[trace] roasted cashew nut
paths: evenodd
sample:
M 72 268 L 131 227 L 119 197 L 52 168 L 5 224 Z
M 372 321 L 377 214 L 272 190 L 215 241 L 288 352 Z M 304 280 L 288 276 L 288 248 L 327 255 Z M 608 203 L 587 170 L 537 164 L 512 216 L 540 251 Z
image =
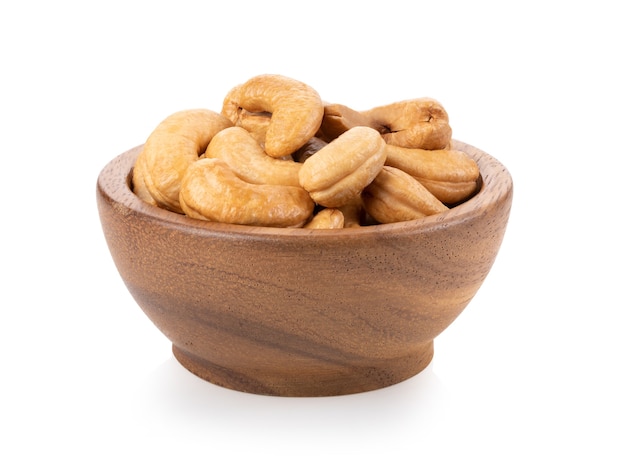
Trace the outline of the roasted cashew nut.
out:
M 434 150 L 413 149 L 390 145 L 385 147 L 386 155 L 386 160 L 385 164 L 402 170 L 415 178 L 443 203 L 454 204 L 463 201 L 469 197 L 476 191 L 480 174 L 477 163 L 462 151 L 450 149 Z
M 385 160 L 384 142 L 380 134 L 372 128 L 359 126 L 349 130 L 331 142 L 309 158 L 303 163 L 299 175 L 300 184 L 311 196 L 316 203 L 328 207 L 339 207 L 349 202 L 360 195 L 362 191 L 376 176 L 383 167 Z
M 432 98 L 420 98 L 397 102 L 363 111 L 363 116 L 369 118 L 384 128 L 383 137 L 388 144 L 412 148 L 419 148 L 432 150 L 446 148 L 450 141 L 452 133 L 447 112 L 441 104 Z
M 449 209 L 428 191 L 419 181 L 403 171 L 393 167 L 385 166 L 374 180 L 362 193 L 362 197 L 365 209 L 370 216 L 380 223 L 390 223 L 418 219 L 430 215 L 444 212 Z
M 180 194 L 180 203 L 183 210 L 189 217 L 224 223 L 276 227 L 299 227 L 306 223 L 313 213 L 314 203 L 305 190 L 299 187 L 275 185 L 261 185 L 248 183 L 239 178 L 222 159 L 204 158 L 189 166 L 183 179 Z
M 382 133 L 387 131 L 387 128 L 378 121 L 362 112 L 353 109 L 345 105 L 339 104 L 332 104 L 326 103 L 324 106 L 324 114 L 320 128 L 315 136 L 325 141 L 329 142 L 335 139 L 342 134 L 353 127 L 362 126 L 371 127 Z
M 261 146 L 265 145 L 266 134 L 270 124 L 272 115 L 267 112 L 259 112 L 253 113 L 242 109 L 239 113 L 238 118 L 235 125 L 244 129 L 250 133 L 250 134 Z
M 362 226 L 364 221 L 365 213 L 362 200 L 360 196 L 337 208 L 342 212 L 344 220 L 344 228 L 354 228 Z
M 293 186 L 300 187 L 299 180 L 299 172 L 302 165 L 292 160 L 273 158 L 267 155 L 252 135 L 241 127 L 231 127 L 221 131 L 213 137 L 205 153 L 205 158 L 217 158 L 225 161 L 234 172 L 244 181 L 255 184 L 267 184 Z
M 187 168 L 203 154 L 213 136 L 223 129 L 232 126 L 231 122 L 221 114 L 204 109 L 179 111 L 169 116 L 159 124 L 149 136 L 137 160 L 136 168 L 133 172 L 133 185 L 137 187 L 138 194 L 143 198 L 148 192 L 156 205 L 178 213 L 182 213 L 179 198 L 180 184 Z
M 344 216 L 341 210 L 333 208 L 324 208 L 317 213 L 310 221 L 303 226 L 306 229 L 342 229 L 344 226 Z
M 318 93 L 311 87 L 297 80 L 279 75 L 266 74 L 257 76 L 231 89 L 224 100 L 221 112 L 235 125 L 241 125 L 242 112 L 253 113 L 267 112 L 272 114 L 265 135 L 265 143 L 264 148 L 267 154 L 276 158 L 281 158 L 290 155 L 297 150 L 315 134 L 320 126 L 324 110 L 322 101 Z
M 158 206 L 155 200 L 148 189 L 145 182 L 145 174 L 146 170 L 145 163 L 145 157 L 139 156 L 134 165 L 132 173 L 132 191 L 142 200 L 154 206 Z

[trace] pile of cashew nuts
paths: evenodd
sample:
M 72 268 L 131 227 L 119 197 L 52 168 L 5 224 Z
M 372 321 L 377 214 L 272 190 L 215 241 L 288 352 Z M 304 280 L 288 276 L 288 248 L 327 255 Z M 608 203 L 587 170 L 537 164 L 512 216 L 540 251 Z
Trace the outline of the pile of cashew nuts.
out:
M 294 79 L 272 73 L 254 77 L 230 90 L 225 97 L 221 112 L 204 109 L 184 110 L 168 116 L 151 133 L 137 158 L 132 175 L 132 188 L 135 194 L 150 204 L 197 219 L 234 224 L 274 227 L 325 229 L 356 227 L 412 220 L 443 212 L 468 199 L 476 192 L 480 175 L 477 164 L 466 153 L 451 148 L 451 130 L 447 113 L 440 103 L 430 98 L 419 98 L 397 102 L 359 112 L 344 105 L 326 103 L 312 87 Z

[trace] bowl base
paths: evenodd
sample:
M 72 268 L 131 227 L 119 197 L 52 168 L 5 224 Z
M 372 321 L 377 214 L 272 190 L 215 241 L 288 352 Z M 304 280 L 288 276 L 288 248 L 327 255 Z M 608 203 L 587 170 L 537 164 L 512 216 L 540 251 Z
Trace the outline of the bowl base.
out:
M 434 354 L 433 341 L 429 341 L 416 349 L 411 354 L 392 359 L 378 360 L 371 360 L 360 366 L 352 364 L 330 366 L 322 364 L 304 365 L 293 368 L 282 368 L 278 365 L 272 369 L 247 367 L 237 371 L 223 367 L 202 359 L 174 345 L 172 351 L 175 357 L 182 366 L 195 375 L 213 384 L 238 391 L 256 394 L 289 397 L 313 397 L 347 395 L 370 391 L 387 387 L 408 379 L 418 374 L 430 364 Z

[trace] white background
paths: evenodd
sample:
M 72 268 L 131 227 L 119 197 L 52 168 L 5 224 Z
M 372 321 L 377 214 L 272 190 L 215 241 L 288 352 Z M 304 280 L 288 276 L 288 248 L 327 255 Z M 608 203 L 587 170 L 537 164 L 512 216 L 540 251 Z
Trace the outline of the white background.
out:
M 349 463 L 567 463 L 626 464 L 624 245 L 625 112 L 624 18 L 613 1 L 448 2 L 442 1 L 277 2 L 273 0 L 225 2 L 77 2 L 3 2 L 0 8 L 0 129 L 2 308 L 0 315 L 0 463 L 8 463 Z M 437 98 L 449 112 L 455 138 L 479 147 L 499 159 L 514 175 L 515 197 L 507 234 L 490 276 L 463 314 L 435 342 L 435 359 L 423 373 L 397 386 L 359 395 L 317 399 L 274 398 L 245 394 L 216 387 L 189 374 L 172 358 L 169 343 L 133 302 L 113 265 L 101 232 L 95 201 L 95 182 L 101 168 L 116 155 L 141 143 L 160 120 L 176 110 L 198 107 L 220 110 L 223 96 L 233 86 L 261 73 L 278 73 L 310 83 L 324 99 L 362 109 L 402 99 L 426 96 Z

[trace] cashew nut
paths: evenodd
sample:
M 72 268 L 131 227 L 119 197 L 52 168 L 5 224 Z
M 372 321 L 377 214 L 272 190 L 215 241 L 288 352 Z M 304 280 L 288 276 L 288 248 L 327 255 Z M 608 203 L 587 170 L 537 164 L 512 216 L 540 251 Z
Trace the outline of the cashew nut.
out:
M 380 134 L 372 128 L 360 126 L 347 131 L 324 147 L 304 162 L 299 174 L 300 185 L 309 193 L 315 202 L 326 207 L 338 207 L 359 196 L 364 188 L 372 181 L 383 167 L 385 159 L 384 142 Z
M 381 223 L 390 223 L 417 219 L 426 216 L 447 211 L 447 207 L 435 197 L 418 181 L 410 175 L 399 169 L 389 166 L 385 166 L 374 180 L 362 193 L 362 197 L 367 213 L 377 221 Z
M 180 194 L 180 203 L 183 210 L 189 217 L 224 223 L 277 227 L 301 227 L 313 213 L 314 203 L 304 189 L 292 186 L 251 184 L 239 178 L 223 160 L 211 158 L 204 158 L 189 166 L 183 179 Z
M 340 229 L 344 227 L 344 217 L 341 210 L 333 208 L 326 208 L 319 211 L 308 223 L 303 226 L 306 229 Z
M 268 156 L 250 133 L 241 127 L 231 127 L 221 131 L 213 137 L 205 153 L 205 158 L 218 158 L 224 160 L 240 179 L 255 184 L 273 184 L 300 187 L 298 174 L 302 165 L 292 160 L 272 158 Z
M 279 75 L 266 74 L 254 77 L 246 82 L 235 87 L 229 91 L 223 102 L 222 113 L 235 125 L 240 124 L 242 111 L 253 113 L 266 112 L 272 114 L 265 135 L 265 150 L 268 155 L 277 158 L 288 156 L 297 150 L 316 133 L 320 126 L 324 110 L 322 101 L 318 93 L 311 87 L 297 80 Z
M 271 114 L 267 112 L 257 112 L 253 113 L 242 109 L 239 113 L 238 118 L 235 125 L 243 128 L 248 131 L 253 138 L 262 146 L 264 146 L 266 137 L 267 130 L 271 121 Z
M 386 127 L 376 120 L 362 112 L 354 110 L 345 105 L 339 104 L 324 104 L 324 114 L 320 128 L 316 136 L 328 143 L 351 128 L 358 126 L 367 126 L 377 130 L 382 133 L 386 131 Z
M 386 155 L 386 165 L 401 169 L 418 180 L 434 195 L 442 202 L 449 204 L 457 203 L 466 199 L 476 191 L 480 174 L 477 163 L 462 151 L 450 149 L 434 150 L 413 149 L 390 145 L 385 147 Z
M 146 185 L 144 180 L 146 168 L 144 163 L 145 158 L 140 156 L 136 161 L 133 168 L 132 177 L 132 190 L 139 198 L 148 203 L 155 206 L 158 206 L 156 202 L 150 193 Z
M 364 212 L 363 203 L 360 196 L 337 208 L 342 212 L 344 219 L 344 228 L 360 227 L 363 222 Z
M 138 158 L 139 169 L 134 171 L 133 184 L 144 193 L 148 192 L 158 206 L 180 213 L 183 213 L 179 201 L 180 183 L 189 165 L 198 160 L 199 156 L 203 154 L 213 136 L 223 129 L 233 124 L 221 114 L 205 109 L 179 111 L 169 116 L 159 124 L 149 136 Z
M 452 133 L 447 112 L 441 104 L 432 98 L 420 98 L 397 102 L 363 111 L 364 117 L 370 118 L 385 128 L 383 132 L 383 137 L 388 144 L 411 148 L 434 149 L 444 149 L 450 141 Z

